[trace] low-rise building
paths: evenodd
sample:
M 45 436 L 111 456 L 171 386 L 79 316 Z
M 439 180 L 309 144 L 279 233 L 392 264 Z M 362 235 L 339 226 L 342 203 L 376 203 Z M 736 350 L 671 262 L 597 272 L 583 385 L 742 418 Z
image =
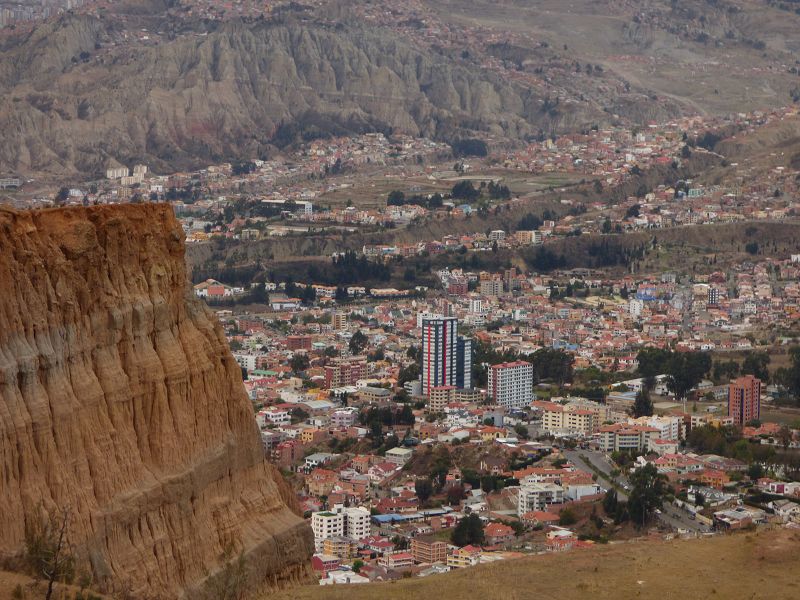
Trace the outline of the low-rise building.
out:
M 395 569 L 411 567 L 414 563 L 414 558 L 412 554 L 408 552 L 404 552 L 400 552 L 386 553 L 377 560 L 380 565 L 390 569 Z
M 358 543 L 351 539 L 344 537 L 333 537 L 323 540 L 323 554 L 331 556 L 335 556 L 342 560 L 347 560 L 357 555 L 358 549 Z
M 410 549 L 416 563 L 447 563 L 447 544 L 443 541 L 429 537 L 421 536 L 415 536 L 411 542 Z
M 525 477 L 520 483 L 517 512 L 518 515 L 522 515 L 532 511 L 547 511 L 550 506 L 554 504 L 561 504 L 564 500 L 564 489 L 559 485 L 552 483 L 539 483 Z
M 452 554 L 447 557 L 447 566 L 453 568 L 462 568 L 471 567 L 479 564 L 482 553 L 479 547 L 469 545 L 464 547 L 456 549 Z
M 403 465 L 410 460 L 413 454 L 413 450 L 411 448 L 399 447 L 395 447 L 385 452 L 385 456 L 386 460 L 398 465 Z
M 597 411 L 576 406 L 563 405 L 552 402 L 535 402 L 534 406 L 542 412 L 542 429 L 553 434 L 568 434 L 585 436 L 592 435 L 597 429 L 600 422 Z
M 599 445 L 601 450 L 605 452 L 628 451 L 644 452 L 650 448 L 650 441 L 658 438 L 659 430 L 652 427 L 619 423 L 606 426 L 600 428 L 600 438 Z
M 511 542 L 515 539 L 515 533 L 513 528 L 507 525 L 500 523 L 491 523 L 485 527 L 484 532 L 486 544 L 490 546 L 503 544 Z

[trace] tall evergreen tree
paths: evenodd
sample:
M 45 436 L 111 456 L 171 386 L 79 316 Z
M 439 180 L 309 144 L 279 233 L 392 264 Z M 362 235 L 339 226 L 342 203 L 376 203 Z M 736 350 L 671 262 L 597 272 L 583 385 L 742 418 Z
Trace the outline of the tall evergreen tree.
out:
M 642 388 L 636 395 L 632 410 L 633 416 L 637 418 L 644 416 L 652 416 L 654 411 L 653 403 L 646 388 Z

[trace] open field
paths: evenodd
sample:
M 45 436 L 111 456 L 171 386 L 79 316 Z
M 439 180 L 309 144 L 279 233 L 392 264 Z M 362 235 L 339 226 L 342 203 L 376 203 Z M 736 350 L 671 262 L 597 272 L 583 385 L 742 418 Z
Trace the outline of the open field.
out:
M 448 574 L 388 583 L 332 587 L 310 587 L 294 588 L 270 597 L 275 600 L 354 600 L 426 598 L 453 600 L 464 598 L 544 599 L 579 600 L 674 599 L 678 598 L 742 600 L 756 598 L 787 600 L 800 597 L 800 583 L 796 577 L 800 564 L 800 533 L 786 530 L 747 533 L 694 540 L 646 541 L 607 545 L 585 550 L 504 561 Z
M 762 405 L 761 416 L 761 420 L 765 422 L 773 422 L 790 425 L 795 423 L 800 422 L 800 408 L 767 406 Z
M 565 189 L 578 184 L 585 179 L 591 179 L 576 173 L 557 173 L 535 174 L 518 171 L 492 168 L 482 168 L 479 164 L 474 171 L 460 175 L 451 170 L 436 171 L 430 175 L 420 174 L 403 175 L 390 171 L 364 173 L 337 179 L 337 183 L 347 186 L 323 193 L 314 201 L 318 206 L 342 209 L 349 205 L 362 209 L 380 209 L 385 207 L 388 194 L 395 190 L 401 191 L 408 196 L 416 194 L 425 195 L 437 193 L 449 193 L 455 183 L 462 180 L 470 180 L 476 182 L 494 180 L 507 185 L 515 196 L 525 197 L 553 190 Z

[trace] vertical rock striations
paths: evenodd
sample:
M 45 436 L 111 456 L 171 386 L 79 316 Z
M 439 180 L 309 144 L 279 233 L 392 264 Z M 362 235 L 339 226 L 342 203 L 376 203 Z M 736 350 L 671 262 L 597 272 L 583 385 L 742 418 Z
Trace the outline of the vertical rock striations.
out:
M 69 506 L 72 516 L 71 528 L 97 578 L 113 589 L 128 588 L 135 597 L 177 598 L 202 590 L 222 567 L 220 556 L 232 546 L 249 558 L 251 583 L 268 587 L 307 578 L 313 545 L 310 530 L 289 508 L 290 496 L 279 474 L 265 461 L 250 407 L 240 382 L 240 371 L 228 349 L 220 326 L 188 291 L 182 232 L 168 205 L 131 205 L 18 213 L 0 209 L 0 541 L 0 557 L 17 555 L 23 550 L 25 528 L 42 505 L 47 511 Z

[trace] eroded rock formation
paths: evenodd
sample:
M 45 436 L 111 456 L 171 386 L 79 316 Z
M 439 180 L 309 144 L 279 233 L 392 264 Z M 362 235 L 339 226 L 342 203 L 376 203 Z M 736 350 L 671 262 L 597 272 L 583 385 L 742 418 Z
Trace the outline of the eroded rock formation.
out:
M 309 527 L 291 510 L 292 496 L 277 471 L 265 461 L 251 410 L 240 380 L 240 370 L 231 355 L 219 323 L 188 291 L 182 232 L 168 205 L 130 205 L 16 213 L 0 209 L 0 538 L 0 557 L 22 552 L 26 524 L 37 518 L 37 506 L 52 510 L 70 507 L 70 531 L 98 580 L 109 589 L 129 588 L 134 597 L 178 598 L 202 590 L 222 567 L 220 557 L 226 550 L 243 551 L 250 565 L 250 585 L 269 587 L 308 578 L 313 541 Z

